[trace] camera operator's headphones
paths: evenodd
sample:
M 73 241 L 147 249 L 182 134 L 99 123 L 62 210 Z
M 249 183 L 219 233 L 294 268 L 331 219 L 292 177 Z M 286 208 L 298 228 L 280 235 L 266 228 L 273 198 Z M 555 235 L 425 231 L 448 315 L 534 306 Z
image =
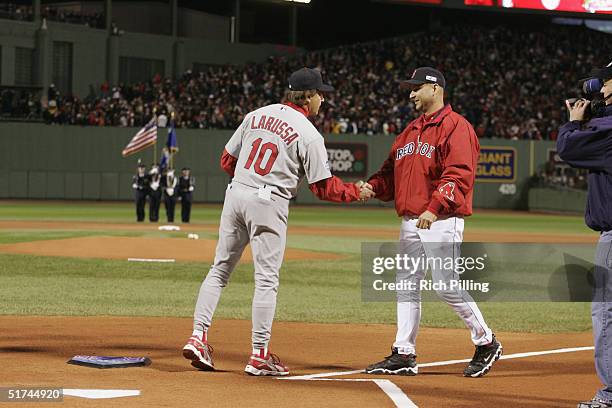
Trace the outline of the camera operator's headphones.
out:
M 581 88 L 582 92 L 587 99 L 592 100 L 592 106 L 591 104 L 592 112 L 596 115 L 601 112 L 603 108 L 605 108 L 608 99 L 612 98 L 612 93 L 606 97 L 601 94 L 601 90 L 606 79 L 604 78 L 592 77 L 585 79 L 581 80 Z
M 606 67 L 599 69 L 593 69 L 590 74 L 589 77 L 580 81 L 582 90 L 584 94 L 589 96 L 594 95 L 600 92 L 603 86 L 604 82 L 612 78 L 612 61 Z
M 600 92 L 603 86 L 603 81 L 599 78 L 588 78 L 581 81 L 582 83 L 582 92 L 586 95 L 592 95 L 596 94 Z
M 588 78 L 580 80 L 579 83 L 582 92 L 587 99 L 592 99 L 591 110 L 594 115 L 596 115 L 602 111 L 605 107 L 608 99 L 612 98 L 612 93 L 605 98 L 600 94 L 604 84 L 607 80 L 612 79 L 612 61 L 606 67 L 599 69 L 593 69 Z

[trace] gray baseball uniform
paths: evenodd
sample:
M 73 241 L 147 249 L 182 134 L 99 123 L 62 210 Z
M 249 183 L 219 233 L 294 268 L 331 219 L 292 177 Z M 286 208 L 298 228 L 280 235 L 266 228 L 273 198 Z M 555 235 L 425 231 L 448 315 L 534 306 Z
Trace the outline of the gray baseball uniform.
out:
M 291 107 L 281 104 L 273 104 L 248 113 L 243 122 L 230 139 L 224 149 L 237 160 L 234 177 L 227 189 L 220 222 L 219 237 L 214 263 L 200 289 L 194 316 L 194 329 L 205 331 L 210 327 L 222 290 L 226 285 L 247 244 L 251 243 L 255 272 L 255 289 L 252 307 L 253 334 L 252 341 L 254 348 L 266 348 L 269 342 L 276 304 L 280 270 L 285 250 L 289 200 L 295 196 L 299 184 L 305 175 L 309 184 L 331 177 L 323 137 L 304 115 Z

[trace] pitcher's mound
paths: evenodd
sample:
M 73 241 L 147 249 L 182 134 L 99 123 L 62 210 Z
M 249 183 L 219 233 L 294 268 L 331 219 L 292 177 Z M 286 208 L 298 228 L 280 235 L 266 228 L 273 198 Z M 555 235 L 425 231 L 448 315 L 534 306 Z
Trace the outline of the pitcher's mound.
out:
M 207 239 L 191 240 L 184 238 L 155 238 L 97 236 L 93 237 L 85 237 L 20 243 L 14 244 L 0 245 L 0 252 L 7 253 L 84 258 L 121 259 L 126 260 L 130 258 L 163 258 L 174 259 L 178 261 L 190 261 L 213 262 L 216 246 L 216 241 Z M 283 259 L 290 260 L 339 259 L 341 255 L 330 253 L 323 253 L 287 248 Z M 241 262 L 252 262 L 252 257 L 250 247 L 246 247 Z

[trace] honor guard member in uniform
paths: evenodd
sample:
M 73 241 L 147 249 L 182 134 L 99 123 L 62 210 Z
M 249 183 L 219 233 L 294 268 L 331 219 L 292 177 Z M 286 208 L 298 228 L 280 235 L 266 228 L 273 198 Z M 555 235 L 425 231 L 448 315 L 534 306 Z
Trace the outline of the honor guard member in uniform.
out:
M 161 182 L 162 176 L 158 164 L 154 163 L 149 173 L 149 178 L 150 182 L 149 187 L 149 216 L 150 222 L 158 222 L 159 216 L 159 210 L 161 202 L 162 194 Z
M 186 167 L 181 170 L 181 176 L 179 180 L 179 193 L 181 201 L 181 215 L 183 223 L 189 223 L 190 219 L 191 208 L 192 202 L 192 197 L 195 186 L 195 180 L 193 176 L 191 176 L 191 172 L 190 168 Z
M 163 194 L 164 198 L 164 203 L 166 211 L 167 221 L 169 223 L 174 223 L 174 218 L 177 192 L 176 189 L 178 181 L 174 174 L 174 169 L 167 169 L 162 179 Z
M 361 189 L 362 184 L 345 183 L 330 173 L 327 153 L 322 136 L 307 118 L 317 115 L 323 99 L 322 93 L 334 90 L 331 86 L 323 84 L 320 72 L 314 69 L 304 68 L 290 75 L 289 88 L 283 104 L 278 103 L 262 107 L 246 115 L 241 126 L 237 129 L 226 145 L 221 161 L 222 168 L 233 178 L 226 192 L 220 223 L 219 236 L 214 263 L 201 287 L 194 314 L 194 332 L 183 349 L 183 356 L 191 361 L 193 366 L 202 370 L 215 370 L 207 333 L 223 289 L 226 285 L 246 246 L 250 244 L 253 255 L 255 284 L 252 306 L 252 353 L 245 370 L 249 374 L 259 376 L 271 375 L 278 376 L 288 375 L 289 371 L 277 356 L 268 351 L 276 305 L 280 271 L 285 249 L 289 202 L 296 194 L 300 180 L 307 178 L 311 191 L 321 200 L 346 203 L 372 197 L 372 191 Z
M 133 177 L 133 182 L 132 187 L 135 193 L 135 198 L 137 221 L 139 222 L 143 222 L 145 217 L 145 210 L 146 198 L 148 194 L 149 186 L 149 178 L 145 170 L 145 166 L 139 162 L 137 169 L 137 173 Z

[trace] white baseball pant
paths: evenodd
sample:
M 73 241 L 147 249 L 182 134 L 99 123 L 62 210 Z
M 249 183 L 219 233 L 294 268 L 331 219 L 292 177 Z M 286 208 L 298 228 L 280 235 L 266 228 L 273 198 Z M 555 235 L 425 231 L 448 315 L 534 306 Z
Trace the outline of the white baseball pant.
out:
M 457 217 L 439 220 L 433 223 L 430 229 L 420 229 L 416 227 L 418 219 L 403 217 L 400 234 L 400 251 L 410 257 L 440 258 L 444 259 L 448 257 L 455 259 L 460 256 L 460 245 L 463 239 L 464 219 Z M 419 289 L 419 282 L 425 278 L 427 268 L 417 268 L 411 271 L 397 270 L 396 281 L 407 280 L 415 283 L 417 290 L 411 291 L 398 291 L 397 322 L 398 328 L 394 345 L 400 354 L 416 354 L 416 342 L 421 316 L 421 293 Z M 492 332 L 486 323 L 477 305 L 469 294 L 459 288 L 453 290 L 447 283 L 445 290 L 436 290 L 438 296 L 442 299 L 459 315 L 471 332 L 471 339 L 475 345 L 484 345 L 492 342 Z M 434 263 L 432 270 L 432 282 L 447 282 L 459 279 L 459 275 L 452 269 L 447 269 L 440 267 L 440 263 Z

